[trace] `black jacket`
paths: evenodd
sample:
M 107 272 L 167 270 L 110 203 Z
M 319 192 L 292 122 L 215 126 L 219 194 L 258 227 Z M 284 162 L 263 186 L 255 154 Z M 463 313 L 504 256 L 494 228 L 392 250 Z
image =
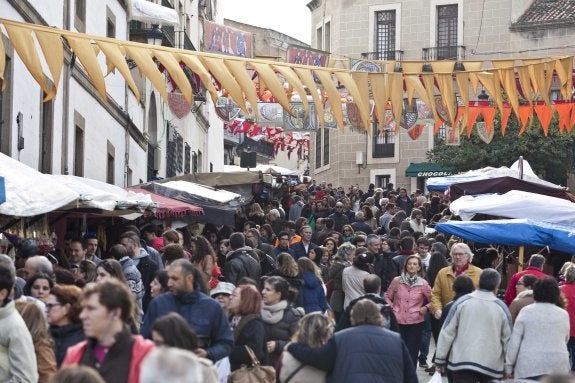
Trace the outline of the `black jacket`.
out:
M 313 249 L 317 247 L 317 245 L 312 242 L 311 241 L 308 247 L 308 250 L 306 251 L 302 241 L 300 241 L 290 245 L 290 248 L 294 251 L 296 260 L 302 257 L 306 257 L 309 253 L 309 250 Z
M 336 332 L 352 327 L 350 318 L 351 314 L 351 310 L 358 301 L 362 299 L 368 299 L 372 301 L 378 305 L 382 314 L 384 318 L 384 327 L 392 331 L 399 333 L 399 326 L 392 308 L 389 304 L 387 304 L 383 298 L 375 294 L 368 294 L 352 300 L 341 316 L 336 326 L 335 330 Z
M 250 347 L 260 362 L 264 363 L 266 354 L 266 346 L 264 334 L 264 325 L 259 315 L 249 315 L 242 318 L 234 330 L 234 345 L 231 353 L 229 357 L 232 371 L 239 369 L 242 365 L 251 366 L 252 362 L 247 351 L 245 346 Z
M 284 311 L 284 315 L 280 321 L 276 323 L 264 323 L 265 342 L 272 341 L 276 341 L 276 347 L 273 352 L 268 354 L 265 364 L 271 366 L 275 367 L 278 359 L 283 351 L 285 346 L 297 329 L 299 320 L 302 316 L 300 312 L 292 306 L 288 306 Z
M 66 355 L 68 347 L 72 346 L 84 340 L 85 336 L 83 329 L 82 323 L 74 323 L 62 326 L 50 326 L 50 332 L 54 341 L 54 349 L 56 358 L 57 366 L 60 367 Z
M 238 280 L 244 277 L 248 277 L 257 281 L 261 274 L 261 268 L 259 262 L 248 253 L 254 251 L 249 247 L 242 247 L 231 252 L 227 257 L 223 273 L 226 281 L 236 285 Z

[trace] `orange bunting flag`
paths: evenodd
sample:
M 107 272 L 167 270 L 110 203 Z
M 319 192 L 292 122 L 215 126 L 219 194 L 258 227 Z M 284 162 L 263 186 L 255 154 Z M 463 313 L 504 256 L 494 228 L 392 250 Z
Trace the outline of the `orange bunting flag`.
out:
M 443 125 L 443 121 L 441 119 L 437 119 L 435 122 L 434 129 L 434 135 L 437 135 L 442 125 Z
M 512 108 L 507 106 L 504 106 L 501 123 L 501 130 L 502 136 L 505 136 L 505 133 L 509 118 L 511 114 Z
M 575 106 L 572 110 L 571 114 L 571 118 L 569 124 L 567 128 L 567 131 L 570 133 L 573 127 L 574 125 L 575 127 Z
M 550 109 L 548 105 L 536 105 L 535 104 L 534 109 L 538 117 L 544 132 L 545 136 L 548 136 L 549 124 L 552 118 L 552 113 L 554 112 Z
M 468 117 L 467 122 L 467 132 L 468 138 L 470 138 L 472 131 L 472 129 L 480 112 L 480 108 L 475 107 L 469 109 Z
M 486 131 L 488 136 L 492 134 L 491 133 L 493 129 L 494 119 L 496 112 L 496 108 L 491 106 L 483 106 L 479 108 L 480 112 L 482 115 L 486 124 Z
M 552 106 L 557 112 L 559 116 L 558 127 L 559 125 L 559 132 L 563 134 L 563 130 L 570 131 L 569 126 L 572 115 L 572 111 L 573 103 L 559 103 Z
M 522 126 L 520 131 L 518 135 L 522 135 L 526 129 L 527 123 L 532 113 L 532 106 L 530 105 L 521 105 L 519 108 L 519 115 L 521 122 Z

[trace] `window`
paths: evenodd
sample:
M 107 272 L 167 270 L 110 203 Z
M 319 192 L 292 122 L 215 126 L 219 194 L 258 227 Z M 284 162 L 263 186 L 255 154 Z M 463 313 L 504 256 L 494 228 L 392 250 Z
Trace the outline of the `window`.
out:
M 391 176 L 390 174 L 387 174 L 383 175 L 376 175 L 375 178 L 375 187 L 378 188 L 387 189 L 387 185 L 391 182 Z
M 75 0 L 74 26 L 78 32 L 85 33 L 86 31 L 86 0 Z
M 40 160 L 39 169 L 42 173 L 49 174 L 52 172 L 52 150 L 53 128 L 53 101 L 51 100 L 47 102 L 41 101 L 41 113 L 39 145 L 40 150 L 39 157 Z
M 330 128 L 321 128 L 316 131 L 315 146 L 315 168 L 318 169 L 322 167 L 330 164 Z
M 114 184 L 115 182 L 115 149 L 113 145 L 112 145 L 110 141 L 107 141 L 107 165 L 106 182 L 110 184 Z
M 75 126 L 74 149 L 74 175 L 82 177 L 84 174 L 84 130 L 81 126 L 77 125 Z
M 322 133 L 323 129 L 319 129 L 316 131 L 315 142 L 315 167 L 317 168 L 321 168 L 322 166 Z
M 331 50 L 331 27 L 330 22 L 326 22 L 324 26 L 324 36 L 323 49 L 326 51 L 330 52 Z
M 115 16 L 111 10 L 107 7 L 106 6 L 106 11 L 107 15 L 106 24 L 107 29 L 106 30 L 106 36 L 110 38 L 115 38 L 116 36 L 116 20 Z
M 372 158 L 387 158 L 394 157 L 395 153 L 395 142 L 394 144 L 395 137 L 393 129 L 389 128 L 384 128 L 384 130 L 380 132 L 378 129 L 378 124 L 374 122 L 373 127 L 373 133 L 372 137 L 373 147 Z
M 323 47 L 323 29 L 324 28 L 320 27 L 316 29 L 316 48 L 318 49 L 322 49 Z
M 198 171 L 198 156 L 196 152 L 193 152 L 192 155 L 192 171 L 193 173 L 197 173 Z
M 322 129 L 323 133 L 323 164 L 324 166 L 329 165 L 329 161 L 330 149 L 329 143 L 330 139 L 330 133 L 329 129 Z
M 396 36 L 396 10 L 384 10 L 375 12 L 376 24 L 375 45 L 376 59 L 381 60 L 394 60 L 396 47 L 395 48 Z
M 11 57 L 5 56 L 6 60 L 4 74 L 6 89 L 2 92 L 0 92 L 0 152 L 9 156 L 11 152 L 11 137 L 12 139 L 10 120 L 11 122 L 11 104 L 10 100 L 12 96 L 12 66 Z M 4 84 L 2 80 L 0 80 L 0 90 Z M 1 35 L 0 39 L 2 39 Z
M 451 4 L 449 5 L 445 5 L 437 6 L 437 33 L 436 37 L 437 55 L 437 60 L 453 59 L 457 59 L 458 29 L 458 4 Z
M 197 168 L 196 172 L 199 171 L 201 171 L 203 168 L 203 155 L 201 151 L 199 150 L 198 149 L 197 162 Z
M 191 170 L 191 149 L 188 143 L 185 143 L 185 151 L 184 168 L 184 172 L 185 174 L 189 174 Z

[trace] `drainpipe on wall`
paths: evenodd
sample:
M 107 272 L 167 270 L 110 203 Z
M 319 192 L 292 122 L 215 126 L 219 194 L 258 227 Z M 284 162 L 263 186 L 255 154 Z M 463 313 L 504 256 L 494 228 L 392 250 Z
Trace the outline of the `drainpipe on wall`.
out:
M 60 170 L 61 174 L 69 174 L 68 167 L 68 144 L 69 120 L 70 107 L 69 103 L 70 81 L 70 77 L 72 68 L 71 63 L 67 65 L 63 65 L 63 91 L 62 100 L 63 104 L 62 113 L 63 113 L 62 120 L 62 137 L 61 160 L 61 168 Z M 70 30 L 70 0 L 64 0 L 63 19 L 63 26 L 65 30 Z

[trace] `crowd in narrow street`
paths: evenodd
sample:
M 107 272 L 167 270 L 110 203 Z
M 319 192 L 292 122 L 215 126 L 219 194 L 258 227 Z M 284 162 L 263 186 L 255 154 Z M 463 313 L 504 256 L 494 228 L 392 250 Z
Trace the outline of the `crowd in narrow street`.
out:
M 197 229 L 163 227 L 150 223 L 140 226 L 126 223 L 104 249 L 95 233 L 71 233 L 60 243 L 40 247 L 36 241 L 5 233 L 0 250 L 0 382 L 109 382 L 236 382 L 242 374 L 260 374 L 259 382 L 418 382 L 423 374 L 458 383 L 513 379 L 528 379 L 545 382 L 569 382 L 575 356 L 575 264 L 566 261 L 556 276 L 544 273 L 545 257 L 539 254 L 530 255 L 528 268 L 503 278 L 491 253 L 432 230 L 435 223 L 450 219 L 449 203 L 441 196 L 390 187 L 384 190 L 370 185 L 363 192 L 359 186 L 340 187 L 312 182 L 283 189 L 276 199 L 264 200 L 257 196 L 231 224 L 217 227 L 208 223 Z

